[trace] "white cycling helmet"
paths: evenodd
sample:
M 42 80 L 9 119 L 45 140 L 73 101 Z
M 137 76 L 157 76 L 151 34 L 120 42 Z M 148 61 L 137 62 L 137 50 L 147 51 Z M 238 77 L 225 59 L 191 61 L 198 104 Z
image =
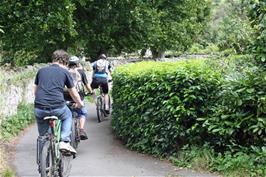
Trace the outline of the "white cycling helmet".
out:
M 107 58 L 105 54 L 101 54 L 99 57 L 99 59 L 106 59 Z
M 71 56 L 69 59 L 69 65 L 78 65 L 80 62 L 79 58 L 76 56 Z

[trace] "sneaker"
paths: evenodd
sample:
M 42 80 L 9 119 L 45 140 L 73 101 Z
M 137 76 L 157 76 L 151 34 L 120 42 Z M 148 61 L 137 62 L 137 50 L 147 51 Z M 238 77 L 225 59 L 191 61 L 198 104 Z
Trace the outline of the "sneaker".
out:
M 87 140 L 88 138 L 86 133 L 84 129 L 80 129 L 80 139 L 83 140 Z
M 75 149 L 71 146 L 69 142 L 63 142 L 63 141 L 59 143 L 59 149 L 62 153 L 67 154 L 72 154 L 72 155 L 77 153 Z

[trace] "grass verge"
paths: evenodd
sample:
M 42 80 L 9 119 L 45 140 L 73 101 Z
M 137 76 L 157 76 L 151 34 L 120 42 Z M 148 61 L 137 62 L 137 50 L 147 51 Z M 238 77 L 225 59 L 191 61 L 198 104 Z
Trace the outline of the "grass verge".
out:
M 208 145 L 202 147 L 190 146 L 187 145 L 180 150 L 180 152 L 175 156 L 170 157 L 171 162 L 173 162 L 176 166 L 181 167 L 193 169 L 199 171 L 204 171 L 217 172 L 225 176 L 232 177 L 262 177 L 266 176 L 266 149 L 253 147 L 252 150 L 248 149 L 240 149 L 239 151 L 218 153 L 213 150 L 213 148 Z
M 8 162 L 6 156 L 8 156 L 8 152 L 5 147 L 8 146 L 9 140 L 13 137 L 17 135 L 25 128 L 30 124 L 34 122 L 33 105 L 25 104 L 23 104 L 23 103 L 19 105 L 17 114 L 13 116 L 9 117 L 8 117 L 1 122 L 0 127 L 1 132 L 0 133 L 0 142 L 3 142 L 1 146 L 0 147 L 0 176 L 7 177 L 13 177 L 15 176 L 15 172 L 9 167 Z

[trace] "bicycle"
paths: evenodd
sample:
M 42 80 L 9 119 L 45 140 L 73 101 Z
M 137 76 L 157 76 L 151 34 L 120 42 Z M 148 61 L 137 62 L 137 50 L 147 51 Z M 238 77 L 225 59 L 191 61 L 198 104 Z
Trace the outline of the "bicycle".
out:
M 105 111 L 105 101 L 103 91 L 100 85 L 100 92 L 97 96 L 96 94 L 96 108 L 98 121 L 99 123 L 103 121 L 105 117 L 108 117 L 108 115 Z M 111 104 L 110 100 L 110 96 L 108 94 L 109 100 L 108 98 L 109 102 L 108 104 L 110 109 Z
M 76 150 L 78 147 L 79 142 L 80 144 L 80 123 L 77 112 L 75 110 L 74 112 L 75 108 L 74 106 L 75 102 L 71 101 L 66 101 L 66 104 L 69 108 L 71 110 L 73 119 L 71 129 L 71 134 L 70 136 L 72 148 L 73 146 Z M 74 157 L 75 159 L 75 156 Z
M 43 136 L 39 136 L 37 140 L 37 158 L 38 170 L 41 175 L 41 177 L 64 177 L 68 176 L 71 168 L 70 160 L 71 158 L 71 154 L 65 154 L 63 155 L 59 150 L 59 146 L 61 131 L 61 120 L 57 119 L 59 118 L 55 116 L 48 116 L 43 119 L 49 122 L 49 132 Z

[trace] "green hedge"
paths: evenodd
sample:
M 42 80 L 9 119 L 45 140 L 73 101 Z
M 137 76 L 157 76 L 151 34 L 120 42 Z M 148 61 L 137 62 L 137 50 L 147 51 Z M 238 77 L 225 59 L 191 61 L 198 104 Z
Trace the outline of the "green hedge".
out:
M 216 144 L 220 147 L 227 147 L 233 145 L 246 147 L 253 146 L 257 146 L 261 147 L 266 145 L 266 73 L 255 67 L 253 67 L 240 72 L 233 72 L 224 79 L 226 80 L 217 94 L 219 98 L 216 103 L 212 108 L 212 112 L 210 116 L 197 119 L 203 122 L 203 126 L 207 128 L 208 133 L 213 137 L 216 137 Z
M 206 138 L 208 139 L 208 134 L 197 119 L 199 117 L 207 117 L 211 111 L 210 108 L 216 101 L 218 91 L 222 84 L 221 74 L 219 70 L 213 70 L 207 65 L 205 60 L 191 60 L 171 63 L 144 62 L 126 65 L 117 69 L 113 75 L 113 88 L 112 92 L 113 100 L 113 115 L 112 124 L 114 129 L 117 133 L 126 143 L 130 147 L 142 151 L 158 155 L 166 155 L 170 153 L 177 152 L 180 147 L 184 144 L 190 143 L 199 144 Z
M 144 62 L 122 66 L 115 71 L 113 75 L 114 85 L 112 93 L 113 95 L 113 119 L 112 124 L 114 129 L 129 147 L 145 152 L 157 155 L 167 155 L 176 152 L 185 144 L 202 145 L 207 142 L 217 151 L 222 152 L 229 151 L 233 152 L 245 147 L 264 147 L 266 142 L 266 73 L 262 70 L 252 64 L 250 57 L 245 57 L 244 56 L 220 60 L 190 60 L 171 63 Z

